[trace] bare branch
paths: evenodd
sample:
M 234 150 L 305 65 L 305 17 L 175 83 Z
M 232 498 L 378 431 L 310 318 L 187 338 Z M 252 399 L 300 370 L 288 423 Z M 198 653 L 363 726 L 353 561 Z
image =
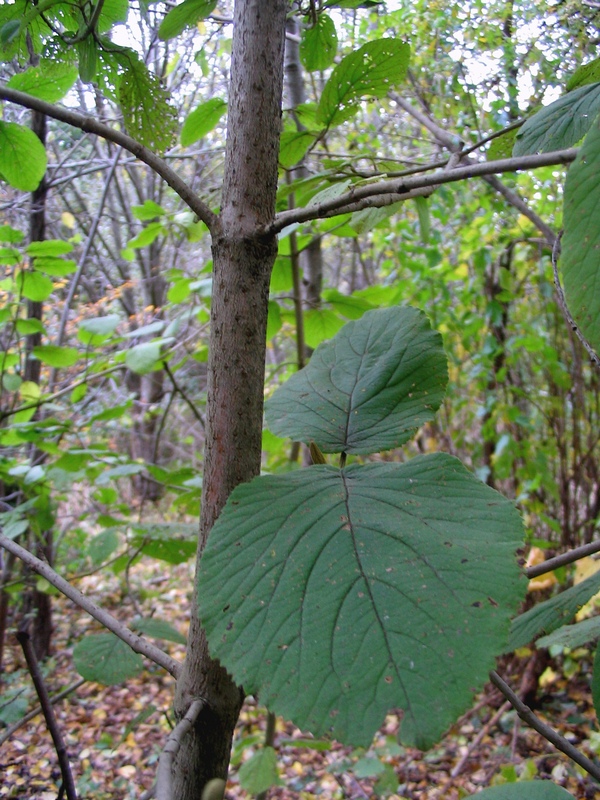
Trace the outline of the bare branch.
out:
M 30 109 L 38 111 L 52 118 L 66 123 L 85 132 L 92 133 L 121 146 L 151 168 L 155 172 L 175 191 L 203 223 L 212 231 L 218 223 L 218 218 L 212 211 L 192 190 L 179 175 L 170 168 L 164 160 L 131 137 L 110 127 L 90 116 L 86 116 L 64 107 L 52 104 L 22 92 L 0 85 L 0 100 L 6 100 Z
M 192 702 L 187 712 L 170 734 L 160 757 L 154 794 L 156 800 L 172 800 L 173 791 L 172 778 L 172 770 L 174 761 L 184 738 L 191 730 L 204 705 L 204 700 L 198 699 Z
M 62 778 L 62 788 L 66 793 L 67 800 L 77 800 L 77 794 L 67 752 L 66 745 L 53 710 L 51 701 L 42 675 L 28 630 L 25 628 L 18 631 L 16 635 L 18 640 L 21 645 L 30 674 L 39 699 L 43 714 L 55 748 Z
M 569 742 L 548 725 L 540 720 L 527 705 L 522 702 L 518 696 L 496 672 L 492 671 L 490 675 L 490 680 L 516 710 L 519 717 L 558 749 L 578 764 L 596 779 L 600 781 L 600 766 L 589 759 L 581 753 Z
M 369 198 L 373 199 L 368 207 L 379 207 L 390 204 L 389 195 L 395 196 L 393 202 L 416 196 L 416 192 L 427 188 L 431 189 L 443 184 L 461 181 L 466 179 L 547 166 L 568 164 L 574 160 L 578 152 L 577 147 L 554 152 L 485 162 L 477 162 L 446 171 L 406 178 L 387 180 L 371 183 L 361 183 L 335 199 L 303 208 L 289 210 L 277 214 L 273 223 L 266 227 L 264 234 L 278 233 L 292 223 L 308 221 L 344 213 L 355 209 L 358 202 Z
M 12 553 L 44 578 L 62 593 L 132 648 L 135 652 L 139 653 L 163 668 L 173 676 L 177 678 L 181 668 L 180 664 L 154 645 L 131 631 L 124 625 L 106 611 L 98 606 L 54 571 L 49 565 L 36 557 L 27 550 L 0 532 L 0 546 Z
M 540 564 L 531 567 L 525 570 L 526 576 L 531 579 L 556 569 L 574 562 L 579 559 L 600 552 L 600 541 L 597 541 L 575 548 L 553 558 L 548 559 Z

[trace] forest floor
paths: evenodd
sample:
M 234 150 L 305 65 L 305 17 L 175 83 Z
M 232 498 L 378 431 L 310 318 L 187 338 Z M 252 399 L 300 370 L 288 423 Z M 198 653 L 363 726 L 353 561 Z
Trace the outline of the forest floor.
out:
M 331 800 L 363 800 L 374 797 L 409 798 L 413 800 L 458 800 L 494 783 L 547 777 L 566 788 L 579 800 L 590 800 L 600 795 L 597 784 L 535 732 L 525 727 L 490 685 L 434 749 L 426 753 L 397 745 L 399 716 L 390 714 L 369 750 L 354 750 L 332 742 L 314 741 L 288 723 L 277 720 L 275 743 L 280 784 L 269 789 L 269 800 L 306 800 L 319 796 Z M 137 677 L 114 687 L 85 682 L 53 707 L 65 739 L 80 798 L 92 800 L 124 800 L 141 797 L 153 784 L 158 758 L 173 721 L 171 710 L 174 681 L 160 669 L 149 667 Z M 591 758 L 600 750 L 600 735 L 590 695 L 591 655 L 584 649 L 550 662 L 538 681 L 535 712 Z M 21 798 L 25 800 L 57 800 L 61 780 L 56 754 L 41 714 L 21 726 L 0 748 L 0 798 Z M 73 646 L 85 635 L 99 630 L 99 626 L 62 597 L 54 600 L 53 656 L 43 665 L 48 689 L 52 696 L 78 681 L 72 660 Z M 156 561 L 150 579 L 146 569 L 132 576 L 139 589 L 149 585 L 142 603 L 146 615 L 153 609 L 184 634 L 189 603 L 190 567 L 185 564 L 157 575 Z M 267 714 L 250 699 L 245 706 L 236 731 L 232 772 L 226 790 L 227 800 L 244 800 L 251 795 L 240 785 L 257 778 L 250 767 L 242 768 L 262 746 Z M 0 715 L 7 700 L 20 691 L 17 719 L 35 706 L 35 698 L 16 637 L 9 635 L 0 695 Z M 124 621 L 134 614 L 122 581 L 104 573 L 78 581 L 79 588 Z M 517 691 L 532 654 L 525 654 L 502 665 L 500 671 Z M 174 658 L 183 658 L 183 646 L 167 645 Z M 0 741 L 7 730 L 0 725 Z

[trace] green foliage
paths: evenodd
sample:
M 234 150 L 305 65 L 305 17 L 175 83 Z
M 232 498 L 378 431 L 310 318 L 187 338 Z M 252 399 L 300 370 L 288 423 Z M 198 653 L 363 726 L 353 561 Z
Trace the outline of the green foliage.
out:
M 511 626 L 511 633 L 507 648 L 507 653 L 527 645 L 543 634 L 549 634 L 566 623 L 570 622 L 581 607 L 594 595 L 600 590 L 600 571 L 585 580 L 561 592 L 553 598 L 537 604 L 527 611 L 514 619 Z
M 184 0 L 173 8 L 168 11 L 159 29 L 158 34 L 162 40 L 168 40 L 177 36 L 186 28 L 196 25 L 199 21 L 209 16 L 213 11 L 217 4 L 217 0 Z
M 600 118 L 596 118 L 582 146 L 577 158 L 568 171 L 565 185 L 563 253 L 561 264 L 566 302 L 571 314 L 585 336 L 596 351 L 600 351 L 600 298 L 596 289 L 598 284 L 598 262 L 597 253 L 600 246 L 600 231 L 596 210 L 600 201 L 600 186 L 597 177 L 600 166 Z
M 255 795 L 265 791 L 272 786 L 279 785 L 284 785 L 279 776 L 277 764 L 277 756 L 273 747 L 267 746 L 257 751 L 246 761 L 242 765 L 239 770 L 239 778 L 241 787 L 250 794 Z
M 324 452 L 371 453 L 398 447 L 412 437 L 420 425 L 433 418 L 443 399 L 447 377 L 447 369 L 440 336 L 432 331 L 425 316 L 413 308 L 392 308 L 368 313 L 361 320 L 348 323 L 332 341 L 319 347 L 306 368 L 291 378 L 266 405 L 267 425 L 277 435 L 287 435 L 296 440 L 317 442 Z M 318 400 L 313 394 L 315 385 L 320 388 Z
M 133 651 L 128 645 L 111 633 L 102 633 L 87 636 L 78 643 L 73 650 L 73 658 L 76 669 L 84 679 L 108 685 L 119 684 L 139 674 L 143 667 L 143 661 L 141 656 Z
M 148 148 L 161 154 L 173 144 L 177 129 L 177 114 L 170 102 L 170 95 L 157 76 L 150 72 L 144 63 L 134 54 L 131 53 L 119 59 L 123 69 L 118 84 L 118 96 L 128 133 Z
M 317 113 L 317 121 L 326 128 L 338 125 L 358 112 L 362 100 L 366 97 L 381 98 L 403 81 L 407 72 L 410 53 L 409 45 L 399 40 L 390 38 L 369 42 L 343 58 L 341 62 L 335 67 L 322 92 Z
M 535 780 L 531 781 L 522 781 L 488 788 L 468 797 L 484 800 L 574 800 L 573 796 L 569 792 L 550 781 L 544 780 Z
M 574 72 L 567 82 L 566 87 L 568 93 L 579 87 L 600 81 L 600 58 L 596 58 L 590 62 L 582 65 Z
M 63 97 L 72 88 L 77 76 L 77 69 L 70 63 L 47 59 L 43 59 L 38 66 L 30 67 L 23 72 L 14 74 L 7 83 L 8 87 L 20 91 L 25 92 L 48 102 L 55 103 Z
M 573 146 L 583 138 L 600 112 L 600 82 L 580 87 L 570 92 L 544 108 L 526 121 L 516 134 L 516 140 L 513 152 L 515 156 L 525 155 L 556 150 Z
M 199 607 L 212 652 L 250 693 L 258 692 L 263 703 L 301 727 L 351 743 L 368 744 L 389 708 L 404 708 L 401 740 L 425 749 L 433 744 L 468 703 L 473 686 L 483 684 L 494 657 L 506 640 L 510 613 L 519 601 L 523 588 L 513 554 L 521 533 L 520 518 L 510 503 L 478 481 L 455 459 L 439 453 L 405 462 L 342 467 L 319 466 L 278 476 L 264 476 L 236 488 L 210 534 L 199 574 Z M 327 451 L 371 453 L 408 439 L 406 431 L 398 437 L 396 416 L 410 429 L 423 414 L 429 419 L 442 398 L 445 368 L 441 344 L 415 309 L 395 309 L 367 312 L 315 352 L 308 367 L 280 389 L 271 401 L 268 420 L 276 419 L 275 433 L 300 423 L 295 435 Z
M 9 183 L 16 188 L 25 191 L 33 191 L 37 188 L 45 173 L 47 164 L 47 158 L 45 149 L 36 135 L 30 129 L 15 123 L 0 121 L 0 172 Z
M 187 116 L 182 126 L 180 138 L 182 146 L 186 147 L 205 137 L 218 123 L 227 109 L 227 103 L 223 100 L 219 98 L 212 98 L 199 106 Z
M 323 70 L 332 65 L 337 52 L 338 38 L 335 24 L 329 15 L 321 12 L 316 18 L 311 26 L 303 28 L 300 46 L 300 57 L 303 65 L 309 71 Z

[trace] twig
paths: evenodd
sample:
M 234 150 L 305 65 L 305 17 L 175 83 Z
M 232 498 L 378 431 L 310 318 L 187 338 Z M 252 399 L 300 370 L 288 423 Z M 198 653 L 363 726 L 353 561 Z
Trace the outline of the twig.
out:
M 131 137 L 109 126 L 90 116 L 83 115 L 70 109 L 52 104 L 22 92 L 0 85 L 0 98 L 39 112 L 86 132 L 97 135 L 120 146 L 135 156 L 163 178 L 197 216 L 212 232 L 218 224 L 218 217 L 196 194 L 177 173 L 172 170 L 163 159 Z
M 20 719 L 7 728 L 0 736 L 0 747 L 19 729 L 28 722 L 40 714 L 41 710 L 41 706 L 37 706 Z M 82 678 L 50 698 L 50 703 L 53 705 L 59 702 L 86 682 L 86 679 Z
M 571 563 L 586 556 L 594 554 L 600 551 L 600 541 L 596 541 L 568 551 L 555 557 L 548 559 L 540 564 L 527 568 L 525 571 L 526 576 L 530 579 L 546 573 Z
M 39 667 L 30 635 L 26 629 L 22 629 L 17 632 L 16 636 L 22 648 L 29 671 L 37 693 L 48 730 L 52 738 L 59 762 L 62 778 L 62 787 L 66 792 L 67 800 L 78 800 L 65 743 L 52 708 L 52 704 Z
M 465 764 L 473 752 L 479 745 L 488 732 L 495 726 L 502 716 L 510 706 L 510 703 L 507 699 L 496 712 L 480 730 L 476 736 L 469 745 L 466 751 L 452 770 L 450 774 L 452 778 L 457 777 L 461 772 Z
M 190 706 L 187 712 L 170 734 L 160 757 L 154 794 L 157 800 L 172 800 L 172 769 L 174 761 L 184 738 L 191 730 L 204 704 L 204 700 L 196 699 Z
M 146 657 L 169 672 L 173 677 L 177 678 L 181 668 L 181 664 L 154 645 L 131 631 L 108 612 L 98 606 L 54 571 L 49 565 L 36 557 L 27 550 L 0 532 L 0 546 L 12 553 L 29 566 L 90 615 L 132 648 L 136 652 Z
M 495 671 L 490 671 L 490 680 L 516 710 L 519 717 L 558 749 L 582 767 L 595 779 L 600 782 L 600 766 L 583 755 L 567 740 L 548 725 L 539 719 L 528 706 L 524 704 L 508 685 Z
M 400 179 L 387 180 L 355 186 L 337 198 L 310 206 L 280 212 L 272 223 L 265 228 L 264 233 L 269 234 L 277 233 L 294 222 L 304 222 L 320 218 L 325 218 L 356 209 L 363 203 L 360 207 L 371 207 L 377 205 L 387 205 L 386 196 L 393 195 L 395 201 L 408 198 L 428 188 L 432 189 L 441 184 L 456 182 L 470 178 L 561 164 L 568 164 L 576 158 L 578 151 L 577 147 L 553 152 L 484 162 L 477 162 L 445 172 Z
M 580 341 L 590 358 L 591 362 L 597 366 L 600 366 L 600 358 L 584 336 L 575 322 L 567 306 L 558 271 L 558 260 L 561 250 L 561 242 L 562 232 L 556 239 L 552 251 L 552 262 L 555 286 L 559 305 L 567 323 Z
M 172 384 L 175 391 L 179 393 L 190 409 L 195 418 L 201 425 L 204 430 L 205 427 L 205 422 L 199 411 L 197 410 L 192 402 L 178 384 L 166 361 L 163 361 L 163 366 Z

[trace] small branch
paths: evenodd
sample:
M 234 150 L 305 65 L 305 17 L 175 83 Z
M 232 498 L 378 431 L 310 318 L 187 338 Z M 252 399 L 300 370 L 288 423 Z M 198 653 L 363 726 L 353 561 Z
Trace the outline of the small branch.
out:
M 441 184 L 455 182 L 471 178 L 548 166 L 568 164 L 574 160 L 578 152 L 577 147 L 554 152 L 485 162 L 478 162 L 446 171 L 432 174 L 399 179 L 386 180 L 373 183 L 363 183 L 353 187 L 346 193 L 335 199 L 304 208 L 288 210 L 277 214 L 275 220 L 263 230 L 265 234 L 277 233 L 291 224 L 297 222 L 304 222 L 333 215 L 332 212 L 339 214 L 354 210 L 358 202 L 372 197 L 370 207 L 377 207 L 390 204 L 386 197 L 391 195 L 395 196 L 393 202 L 409 198 L 427 188 L 431 190 Z
M 163 366 L 172 384 L 175 391 L 179 393 L 190 409 L 193 415 L 203 428 L 205 430 L 205 422 L 202 416 L 188 397 L 178 384 L 166 361 L 163 361 Z
M 580 331 L 578 326 L 575 322 L 568 308 L 562 287 L 560 281 L 558 270 L 558 260 L 561 250 L 561 235 L 556 238 L 552 251 L 552 262 L 555 286 L 559 305 L 566 321 L 581 343 L 588 354 L 592 363 L 596 366 L 600 366 L 600 359 L 590 344 Z
M 571 563 L 584 557 L 600 552 L 600 541 L 596 541 L 568 551 L 553 558 L 548 559 L 542 563 L 531 567 L 525 570 L 525 574 L 527 578 L 531 579 Z
M 0 100 L 7 100 L 29 109 L 38 111 L 52 118 L 66 123 L 85 132 L 97 135 L 120 146 L 135 156 L 165 180 L 168 185 L 176 192 L 201 221 L 205 223 L 211 232 L 215 229 L 219 219 L 212 211 L 193 191 L 178 174 L 171 169 L 164 160 L 131 137 L 102 123 L 96 119 L 57 105 L 52 104 L 22 92 L 0 85 Z
M 589 759 L 581 753 L 569 742 L 552 728 L 538 718 L 528 706 L 524 704 L 508 685 L 496 672 L 492 671 L 489 678 L 493 684 L 511 704 L 521 719 L 557 748 L 585 770 L 595 779 L 600 782 L 600 766 Z
M 0 747 L 19 729 L 28 722 L 40 714 L 42 710 L 41 706 L 36 706 L 23 717 L 8 727 L 0 736 Z M 50 698 L 50 703 L 54 705 L 59 702 L 85 683 L 87 679 L 81 678 L 63 690 Z
M 204 700 L 199 699 L 192 702 L 187 712 L 170 734 L 160 757 L 159 762 L 156 785 L 154 795 L 157 800 L 172 800 L 172 770 L 174 761 L 184 738 L 192 729 L 194 724 L 204 705 Z
M 498 177 L 494 175 L 492 176 L 486 176 L 482 179 L 503 197 L 524 216 L 528 218 L 543 235 L 550 247 L 554 247 L 557 237 L 552 228 L 545 223 L 527 204 L 516 192 L 504 185 Z
M 22 629 L 17 632 L 16 636 L 22 648 L 29 671 L 37 693 L 48 730 L 51 735 L 58 758 L 62 779 L 62 790 L 66 791 L 67 800 L 77 800 L 77 795 L 67 753 L 66 746 L 53 711 L 52 704 L 40 670 L 30 636 L 27 630 Z
M 181 668 L 180 664 L 157 647 L 141 637 L 135 634 L 105 610 L 101 608 L 75 588 L 59 575 L 46 563 L 37 558 L 27 550 L 0 532 L 0 546 L 12 553 L 44 578 L 77 605 L 132 648 L 135 652 L 139 653 L 163 668 L 173 676 L 177 678 Z

